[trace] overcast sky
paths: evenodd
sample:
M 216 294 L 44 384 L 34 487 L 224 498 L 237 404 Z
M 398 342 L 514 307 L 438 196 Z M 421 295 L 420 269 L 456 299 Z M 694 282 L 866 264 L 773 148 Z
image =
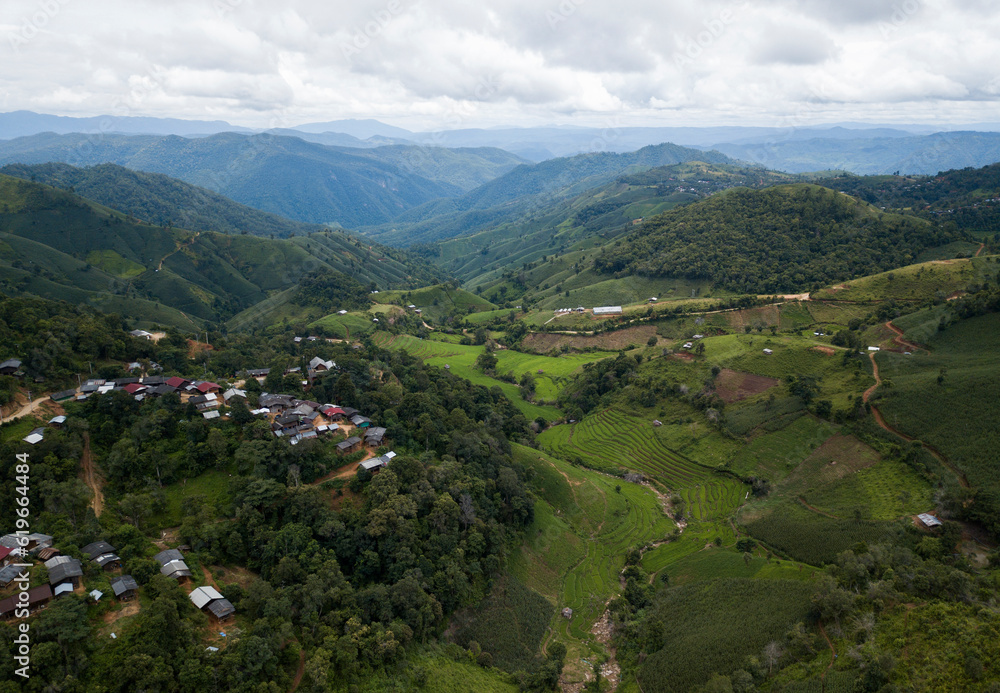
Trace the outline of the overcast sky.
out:
M 476 0 L 168 0 L 4 0 L 0 17 L 0 112 L 24 109 L 63 115 L 137 115 L 221 120 L 252 127 L 288 127 L 307 122 L 371 117 L 412 130 L 505 125 L 802 125 L 849 120 L 938 124 L 1000 121 L 1000 11 L 995 0 Z

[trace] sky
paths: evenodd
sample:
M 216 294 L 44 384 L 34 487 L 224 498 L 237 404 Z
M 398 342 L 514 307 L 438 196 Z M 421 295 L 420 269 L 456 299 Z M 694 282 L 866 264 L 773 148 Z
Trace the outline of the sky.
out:
M 225 121 L 249 127 L 293 127 L 302 123 L 368 117 L 412 130 L 561 124 L 597 127 L 715 125 L 801 126 L 846 121 L 940 125 L 1000 121 L 1000 10 L 994 0 L 521 0 L 336 0 L 329 2 L 298 0 L 4 0 L 0 21 L 0 113 L 22 109 L 61 115 L 130 115 Z

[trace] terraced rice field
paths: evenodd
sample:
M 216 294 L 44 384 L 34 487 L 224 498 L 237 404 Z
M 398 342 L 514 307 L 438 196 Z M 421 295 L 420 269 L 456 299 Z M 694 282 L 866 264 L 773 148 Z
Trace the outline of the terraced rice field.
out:
M 565 459 L 573 460 L 579 457 L 588 465 L 600 469 L 624 468 L 641 472 L 671 486 L 679 487 L 692 485 L 707 476 L 711 470 L 670 450 L 656 436 L 651 422 L 638 419 L 614 410 L 607 410 L 589 416 L 579 423 L 551 428 L 539 436 L 539 442 L 554 454 Z
M 682 490 L 678 493 L 684 500 L 690 518 L 699 521 L 725 517 L 732 513 L 740 504 L 744 497 L 747 487 L 735 479 L 724 478 L 710 480 Z

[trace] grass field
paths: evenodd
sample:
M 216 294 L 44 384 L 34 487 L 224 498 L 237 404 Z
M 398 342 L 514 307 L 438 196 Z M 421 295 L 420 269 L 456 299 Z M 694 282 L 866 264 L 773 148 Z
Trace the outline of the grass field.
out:
M 477 358 L 486 347 L 447 343 L 429 339 L 424 340 L 408 335 L 390 335 L 386 333 L 377 333 L 375 339 L 379 347 L 397 350 L 405 350 L 430 364 L 442 367 L 448 365 L 450 371 L 477 384 L 500 387 L 521 411 L 531 420 L 540 416 L 552 421 L 561 418 L 561 412 L 553 406 L 539 405 L 524 401 L 517 386 L 485 375 L 474 365 Z M 552 357 L 527 354 L 510 350 L 499 350 L 494 353 L 498 360 L 497 373 L 510 373 L 517 380 L 525 373 L 532 374 L 536 382 L 536 397 L 544 402 L 554 400 L 564 379 L 581 368 L 585 364 L 615 355 L 607 352 L 596 352 Z
M 217 470 L 212 470 L 185 482 L 169 485 L 163 489 L 166 503 L 165 511 L 151 517 L 148 522 L 152 528 L 160 529 L 180 525 L 183 518 L 190 507 L 189 503 L 191 498 L 200 495 L 208 502 L 216 507 L 220 508 L 229 502 L 229 485 L 231 480 L 228 472 Z
M 400 672 L 381 672 L 365 679 L 362 685 L 346 686 L 346 680 L 331 690 L 339 691 L 356 690 L 360 693 L 384 693 L 388 691 L 423 691 L 427 693 L 467 693 L 472 690 L 481 693 L 517 693 L 520 689 L 509 676 L 495 669 L 484 669 L 469 659 L 457 660 L 432 649 L 412 656 L 408 661 L 409 666 Z
M 810 416 L 801 416 L 787 426 L 777 431 L 756 437 L 746 445 L 739 448 L 737 452 L 729 461 L 729 467 L 741 475 L 748 476 L 754 474 L 762 475 L 771 480 L 781 479 L 795 468 L 836 431 L 836 426 L 826 421 Z
M 923 262 L 883 273 L 861 278 L 823 289 L 812 294 L 812 299 L 827 299 L 858 302 L 878 302 L 888 299 L 900 301 L 921 301 L 933 299 L 940 293 L 945 295 L 964 290 L 971 283 L 982 283 L 984 279 L 995 277 L 1000 266 L 987 262 L 987 258 L 968 259 L 941 259 Z
M 743 554 L 730 547 L 718 548 L 712 546 L 692 553 L 669 564 L 665 571 L 671 586 L 678 586 L 699 581 L 720 578 L 753 578 L 758 579 L 812 581 L 819 573 L 813 566 L 788 560 L 770 559 L 756 554 L 748 563 L 744 558 Z
M 651 422 L 635 418 L 616 410 L 609 410 L 592 414 L 579 423 L 552 427 L 539 436 L 539 443 L 554 454 L 566 459 L 582 459 L 587 465 L 600 469 L 624 468 L 641 472 L 671 487 L 689 486 L 708 476 L 710 469 L 676 453 L 661 442 Z
M 323 327 L 327 334 L 343 339 L 349 338 L 356 339 L 362 335 L 372 331 L 378 326 L 373 321 L 371 316 L 367 313 L 349 313 L 345 315 L 331 314 L 309 324 L 309 329 Z

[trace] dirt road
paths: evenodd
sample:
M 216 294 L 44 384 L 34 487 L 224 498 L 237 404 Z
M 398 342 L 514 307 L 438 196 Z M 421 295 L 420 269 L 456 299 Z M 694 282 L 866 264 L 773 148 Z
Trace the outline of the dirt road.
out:
M 101 482 L 98 475 L 95 470 L 91 453 L 89 433 L 84 432 L 84 448 L 82 456 L 82 473 L 83 479 L 87 486 L 91 489 L 93 496 L 90 505 L 94 509 L 95 516 L 99 517 L 103 511 L 104 499 L 101 487 Z

